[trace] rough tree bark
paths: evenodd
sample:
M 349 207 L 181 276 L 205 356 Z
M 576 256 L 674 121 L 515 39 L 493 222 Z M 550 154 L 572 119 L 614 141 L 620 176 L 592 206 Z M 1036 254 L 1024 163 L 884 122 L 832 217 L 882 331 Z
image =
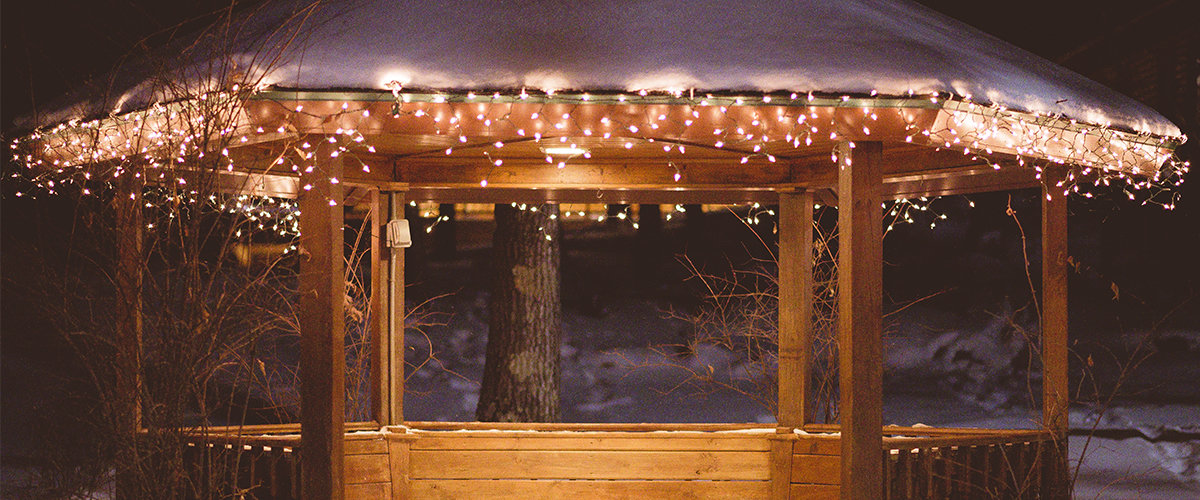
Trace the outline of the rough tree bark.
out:
M 520 210 L 509 205 L 495 205 L 494 258 L 489 330 L 485 367 L 477 412 L 479 421 L 534 422 L 559 421 L 559 402 L 561 315 L 557 205 L 547 204 L 528 210 Z

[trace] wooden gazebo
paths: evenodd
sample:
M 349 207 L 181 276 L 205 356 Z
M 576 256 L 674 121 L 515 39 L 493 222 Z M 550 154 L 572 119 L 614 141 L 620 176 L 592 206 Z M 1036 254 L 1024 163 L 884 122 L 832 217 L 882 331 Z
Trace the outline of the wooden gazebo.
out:
M 104 119 L 65 122 L 19 140 L 31 169 L 77 168 L 129 154 L 158 154 L 133 137 L 178 137 L 177 110 L 199 100 L 224 99 L 236 104 L 230 129 L 228 187 L 239 192 L 298 198 L 301 232 L 302 421 L 300 426 L 247 427 L 195 437 L 195 446 L 232 446 L 258 455 L 245 475 L 259 497 L 354 498 L 912 498 L 1001 496 L 1058 497 L 1064 495 L 1067 412 L 1067 192 L 1096 183 L 1121 182 L 1142 190 L 1170 176 L 1172 149 L 1182 141 L 1178 129 L 1149 108 L 959 23 L 904 1 L 881 0 L 793 5 L 690 3 L 655 10 L 642 4 L 576 8 L 552 2 L 455 6 L 368 2 L 316 7 L 288 32 L 303 34 L 269 68 L 247 65 L 253 86 L 209 86 L 201 93 L 169 99 L 140 87 L 58 121 L 104 109 Z M 403 204 L 413 201 L 451 203 L 759 203 L 779 206 L 779 383 L 777 424 L 520 424 L 414 422 L 404 419 L 403 250 L 388 246 L 387 223 L 403 217 Z M 882 426 L 882 237 L 880 203 L 886 200 L 1021 188 L 1043 189 L 1041 347 L 1044 375 L 1042 429 L 1009 431 Z M 374 359 L 372 421 L 344 423 L 342 210 L 349 192 L 369 203 L 373 219 Z M 814 203 L 839 206 L 840 426 L 811 424 L 812 216 Z M 279 43 L 277 33 L 236 43 Z M 229 52 L 240 62 L 251 44 Z M 248 23 L 272 27 L 277 16 Z

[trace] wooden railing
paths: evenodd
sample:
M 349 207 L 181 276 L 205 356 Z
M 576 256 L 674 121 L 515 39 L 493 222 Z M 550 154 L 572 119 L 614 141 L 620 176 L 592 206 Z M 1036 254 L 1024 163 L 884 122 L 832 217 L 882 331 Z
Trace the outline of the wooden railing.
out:
M 973 499 L 980 498 L 1031 499 L 1043 497 L 1044 481 L 1047 468 L 1058 454 L 1052 435 L 1043 431 L 985 431 L 957 430 L 959 434 L 909 435 L 896 435 L 885 438 L 883 461 L 885 499 Z
M 184 459 L 190 477 L 191 490 L 187 495 L 193 498 L 214 498 L 227 495 L 264 500 L 300 498 L 300 468 L 299 435 L 274 436 L 210 433 L 206 435 L 197 435 L 185 442 Z
M 185 437 L 183 455 L 189 475 L 189 489 L 183 497 L 200 499 L 217 498 L 239 498 L 265 500 L 301 499 L 301 471 L 300 424 L 279 424 L 218 427 L 209 427 Z M 345 474 L 347 498 L 391 498 L 391 479 L 387 473 L 389 460 L 387 447 L 378 424 L 371 422 L 345 423 L 347 433 L 344 448 L 346 470 Z
M 348 424 L 345 445 L 346 498 L 453 498 L 496 495 L 516 498 L 588 495 L 598 489 L 619 497 L 671 495 L 702 498 L 835 498 L 840 490 L 840 437 L 836 426 L 808 425 L 803 435 L 758 424 L 538 424 L 410 422 L 405 426 L 372 429 L 371 424 Z M 883 476 L 885 499 L 1050 498 L 1046 485 L 1061 445 L 1046 431 L 888 427 L 884 427 Z M 230 494 L 259 499 L 300 498 L 300 446 L 298 425 L 211 428 L 188 439 L 185 452 L 196 488 L 188 494 L 198 499 Z

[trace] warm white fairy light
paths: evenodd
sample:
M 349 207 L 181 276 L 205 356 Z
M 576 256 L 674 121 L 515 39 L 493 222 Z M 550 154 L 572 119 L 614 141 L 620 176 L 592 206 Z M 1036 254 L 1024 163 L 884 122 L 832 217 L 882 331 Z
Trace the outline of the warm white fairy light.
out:
M 1075 166 L 1065 179 L 1055 181 L 1056 192 L 1092 198 L 1091 188 L 1117 187 L 1127 198 L 1174 208 L 1178 187 L 1191 165 L 1174 159 L 1170 149 L 1183 140 L 1130 132 L 1041 113 L 1028 113 L 947 94 L 856 97 L 800 92 L 752 97 L 674 92 L 666 96 L 643 90 L 635 96 L 592 94 L 574 96 L 561 93 L 535 96 L 523 89 L 518 95 L 471 93 L 406 94 L 398 84 L 392 87 L 391 119 L 432 124 L 437 134 L 456 139 L 462 147 L 438 149 L 439 154 L 467 159 L 480 154 L 494 167 L 504 166 L 507 142 L 531 136 L 538 143 L 548 139 L 564 146 L 544 147 L 547 161 L 561 169 L 570 168 L 570 162 L 592 160 L 592 152 L 568 139 L 597 134 L 627 150 L 654 143 L 659 147 L 638 150 L 650 158 L 659 150 L 672 182 L 681 182 L 683 174 L 674 161 L 685 159 L 698 119 L 711 123 L 711 147 L 734 152 L 733 169 L 754 162 L 772 163 L 788 157 L 779 146 L 798 150 L 813 147 L 814 137 L 838 140 L 847 134 L 828 110 L 853 110 L 863 122 L 856 130 L 864 136 L 878 135 L 873 124 L 893 115 L 904 122 L 903 142 L 935 145 L 997 168 L 1014 168 L 996 158 L 1014 158 L 1019 167 L 1032 168 L 1040 180 L 1045 166 L 1070 164 Z M 20 197 L 38 193 L 58 194 L 68 185 L 89 196 L 108 184 L 95 179 L 116 179 L 127 170 L 159 187 L 168 182 L 182 192 L 188 191 L 188 165 L 214 161 L 222 171 L 238 171 L 231 148 L 254 144 L 262 140 L 292 142 L 271 166 L 292 174 L 302 172 L 320 177 L 314 146 L 302 139 L 292 121 L 281 124 L 250 124 L 242 110 L 248 98 L 262 98 L 243 91 L 210 93 L 100 120 L 71 121 L 16 139 L 9 145 L 22 168 L 14 175 L 31 185 L 15 192 Z M 288 107 L 296 117 L 310 117 L 338 125 L 326 138 L 329 157 L 351 162 L 366 174 L 372 169 L 359 155 L 376 153 L 371 135 L 358 130 L 373 119 L 369 101 L 340 100 L 332 114 L 318 115 L 301 103 Z M 543 108 L 528 115 L 531 122 L 516 122 L 511 114 L 514 103 L 540 103 Z M 478 112 L 450 115 L 432 105 L 447 106 L 466 101 L 477 102 Z M 937 119 L 920 127 L 907 110 L 937 109 Z M 901 199 L 895 222 L 911 222 L 915 203 Z M 482 126 L 490 131 L 486 149 L 472 143 L 468 135 Z M 569 111 L 547 116 L 548 104 L 575 104 Z M 654 113 L 639 114 L 623 111 L 634 105 L 656 105 Z M 176 205 L 185 198 L 149 198 Z M 753 113 L 739 113 L 739 106 L 754 106 Z M 479 95 L 491 95 L 490 102 L 478 102 Z M 595 107 L 597 113 L 583 113 L 585 106 Z M 478 184 L 486 189 L 489 180 L 483 177 Z M 328 176 L 330 184 L 341 180 Z

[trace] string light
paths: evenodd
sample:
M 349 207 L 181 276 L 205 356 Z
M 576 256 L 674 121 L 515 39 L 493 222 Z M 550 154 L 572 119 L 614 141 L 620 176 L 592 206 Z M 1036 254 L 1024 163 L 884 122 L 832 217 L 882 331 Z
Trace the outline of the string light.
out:
M 1090 199 L 1094 189 L 1116 187 L 1124 196 L 1172 209 L 1190 164 L 1174 157 L 1172 150 L 1186 137 L 1166 137 L 1099 124 L 1089 124 L 1057 115 L 1024 111 L 944 93 L 885 96 L 873 91 L 866 97 L 801 91 L 753 96 L 639 91 L 635 95 L 547 92 L 540 96 L 523 89 L 515 96 L 490 91 L 490 102 L 480 102 L 476 92 L 405 92 L 401 84 L 391 82 L 390 119 L 422 127 L 428 135 L 455 138 L 461 147 L 440 147 L 437 153 L 466 160 L 481 154 L 494 168 L 504 166 L 508 143 L 527 139 L 533 126 L 533 141 L 556 140 L 584 153 L 568 161 L 547 156 L 560 170 L 594 158 L 588 147 L 567 140 L 572 137 L 591 137 L 596 128 L 625 150 L 657 142 L 671 183 L 683 180 L 677 161 L 684 160 L 700 135 L 712 137 L 711 147 L 734 152 L 733 170 L 758 161 L 767 164 L 790 158 L 786 150 L 812 148 L 815 136 L 841 140 L 854 130 L 871 137 L 880 136 L 878 122 L 902 123 L 902 141 L 950 150 L 997 169 L 1030 167 L 1041 180 L 1047 166 L 1074 165 L 1069 175 L 1054 186 Z M 81 194 L 96 195 L 96 178 L 113 180 L 128 169 L 151 184 L 176 183 L 180 192 L 188 190 L 188 169 L 200 163 L 229 172 L 244 171 L 231 148 L 268 141 L 290 143 L 272 163 L 273 173 L 321 175 L 314 146 L 303 140 L 297 124 L 313 118 L 337 126 L 326 138 L 329 157 L 354 162 L 364 174 L 372 171 L 364 155 L 377 154 L 373 142 L 380 119 L 372 111 L 373 101 L 340 98 L 330 111 L 316 112 L 323 106 L 299 104 L 284 108 L 280 123 L 254 123 L 245 111 L 247 105 L 282 98 L 268 90 L 248 86 L 236 91 L 216 91 L 97 120 L 73 120 L 14 139 L 9 146 L 20 167 L 17 177 L 30 184 L 16 195 L 59 194 L 65 186 L 75 186 Z M 487 148 L 470 142 L 470 135 L 487 129 Z M 526 120 L 513 113 L 517 106 L 535 106 Z M 852 109 L 858 122 L 838 123 Z M 638 153 L 654 161 L 653 149 L 639 148 Z M 478 112 L 460 113 L 469 100 Z M 696 129 L 700 123 L 710 123 L 708 132 Z M 478 185 L 487 188 L 488 178 L 481 178 Z

